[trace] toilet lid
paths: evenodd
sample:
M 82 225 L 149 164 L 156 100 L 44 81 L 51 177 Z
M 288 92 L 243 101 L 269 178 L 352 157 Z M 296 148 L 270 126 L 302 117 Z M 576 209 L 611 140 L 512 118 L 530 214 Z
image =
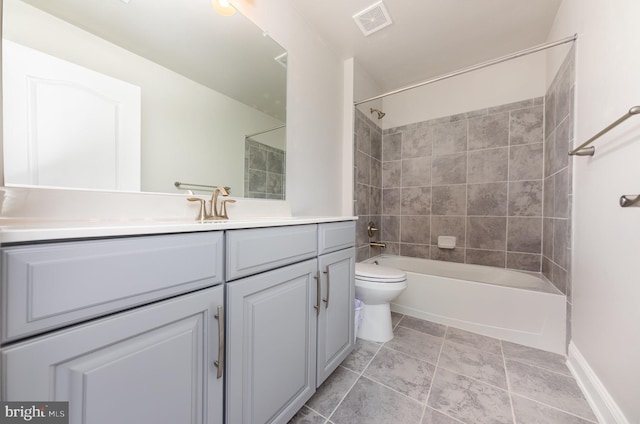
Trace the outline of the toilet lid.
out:
M 406 280 L 406 275 L 403 271 L 393 268 L 367 263 L 355 263 L 355 272 L 356 278 L 366 279 L 371 281 L 390 282 L 397 282 Z

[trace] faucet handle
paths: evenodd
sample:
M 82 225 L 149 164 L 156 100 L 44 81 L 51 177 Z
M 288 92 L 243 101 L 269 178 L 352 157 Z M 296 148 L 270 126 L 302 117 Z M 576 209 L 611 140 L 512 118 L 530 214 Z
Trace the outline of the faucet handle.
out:
M 236 200 L 232 199 L 223 199 L 221 203 L 221 207 L 222 211 L 221 212 L 221 216 L 225 219 L 229 219 L 227 212 L 227 203 L 236 203 Z
M 195 197 L 190 197 L 186 199 L 191 202 L 199 201 L 200 202 L 200 206 L 198 215 L 196 219 L 197 221 L 201 221 L 205 219 L 206 215 L 206 201 L 203 199 Z

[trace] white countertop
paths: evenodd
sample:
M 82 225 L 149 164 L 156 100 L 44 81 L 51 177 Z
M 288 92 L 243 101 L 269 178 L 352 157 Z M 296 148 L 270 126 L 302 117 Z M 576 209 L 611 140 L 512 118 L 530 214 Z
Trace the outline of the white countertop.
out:
M 333 216 L 331 217 L 249 217 L 219 221 L 198 221 L 182 219 L 123 219 L 111 220 L 105 219 L 68 221 L 10 218 L 0 218 L 0 244 L 53 240 L 139 235 L 208 231 L 295 225 L 345 221 L 358 219 L 353 216 Z

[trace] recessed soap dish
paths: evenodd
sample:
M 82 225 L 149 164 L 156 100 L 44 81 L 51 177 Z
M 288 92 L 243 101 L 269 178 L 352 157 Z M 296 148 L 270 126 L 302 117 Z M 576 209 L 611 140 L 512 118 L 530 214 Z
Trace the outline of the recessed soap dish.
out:
M 442 249 L 454 249 L 456 246 L 456 237 L 454 236 L 438 236 L 437 242 L 438 247 Z

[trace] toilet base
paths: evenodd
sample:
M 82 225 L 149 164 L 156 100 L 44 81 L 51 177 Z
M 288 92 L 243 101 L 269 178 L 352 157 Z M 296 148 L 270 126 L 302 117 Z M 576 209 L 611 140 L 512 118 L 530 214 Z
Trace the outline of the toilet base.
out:
M 359 327 L 357 337 L 366 340 L 383 343 L 393 339 L 393 333 L 391 317 L 390 304 L 388 303 L 373 305 L 367 305 L 365 302 L 361 311 L 362 321 Z

